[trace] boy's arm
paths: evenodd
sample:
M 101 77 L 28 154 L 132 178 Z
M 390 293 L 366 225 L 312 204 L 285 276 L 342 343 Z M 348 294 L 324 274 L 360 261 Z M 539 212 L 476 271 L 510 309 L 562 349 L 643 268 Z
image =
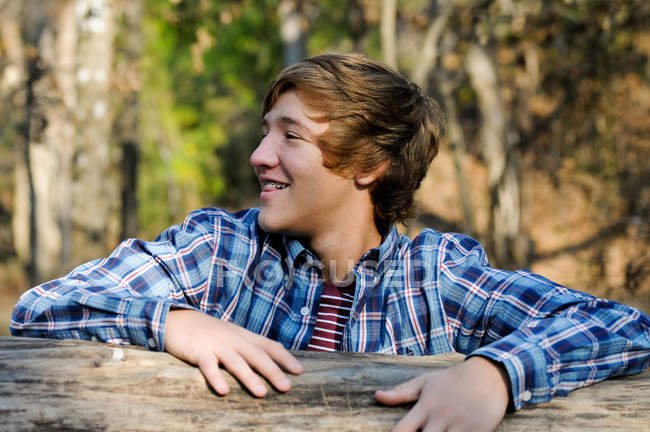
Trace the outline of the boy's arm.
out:
M 596 298 L 588 294 L 568 289 L 545 278 L 527 271 L 507 271 L 495 269 L 488 265 L 486 255 L 479 243 L 467 237 L 459 236 L 443 236 L 441 251 L 444 255 L 440 267 L 438 280 L 444 309 L 450 326 L 453 346 L 457 351 L 470 355 L 488 358 L 504 367 L 509 377 L 513 409 L 519 409 L 528 404 L 548 401 L 554 396 L 568 394 L 571 390 L 597 382 L 610 376 L 637 373 L 645 369 L 650 362 L 650 318 L 639 310 L 610 300 Z
M 503 380 L 509 387 L 511 408 L 519 409 L 526 404 L 544 402 L 557 395 L 565 395 L 572 390 L 615 375 L 639 373 L 650 364 L 650 318 L 634 308 L 567 289 L 544 278 L 526 271 L 511 272 L 490 268 L 481 245 L 466 236 L 443 235 L 437 249 L 441 255 L 438 279 L 438 286 L 452 345 L 455 350 L 470 355 L 464 364 L 444 371 L 445 376 L 456 376 L 474 358 L 489 359 L 497 370 L 505 371 L 507 378 Z M 477 395 L 472 388 L 464 388 L 464 392 L 447 389 L 432 383 L 441 391 L 439 402 L 447 402 L 454 406 L 471 406 Z M 484 379 L 476 379 L 476 389 L 480 389 Z M 422 395 L 429 384 L 422 380 Z M 490 383 L 489 372 L 481 375 Z M 428 408 L 435 411 L 438 406 L 434 403 Z
M 12 334 L 19 336 L 90 339 L 113 343 L 138 345 L 163 352 L 165 343 L 164 332 L 169 309 L 198 309 L 208 292 L 207 288 L 219 276 L 214 274 L 218 268 L 213 258 L 219 233 L 213 228 L 219 216 L 204 210 L 190 213 L 182 225 L 170 227 L 153 242 L 130 239 L 123 241 L 109 257 L 81 265 L 65 276 L 40 285 L 24 293 L 15 305 L 10 326 Z
M 16 336 L 55 338 L 77 338 L 119 344 L 130 344 L 143 346 L 153 350 L 164 350 L 164 326 L 169 308 L 190 308 L 181 289 L 175 284 L 167 270 L 162 264 L 157 252 L 162 252 L 163 256 L 172 254 L 165 242 L 144 242 L 131 239 L 123 241 L 108 258 L 97 260 L 81 265 L 65 276 L 42 284 L 29 290 L 21 296 L 14 308 L 10 325 L 11 333 Z

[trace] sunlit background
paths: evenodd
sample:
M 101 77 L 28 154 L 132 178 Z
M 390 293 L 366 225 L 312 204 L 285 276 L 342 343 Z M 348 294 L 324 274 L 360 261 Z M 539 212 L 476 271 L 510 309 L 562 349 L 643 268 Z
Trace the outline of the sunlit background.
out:
M 491 263 L 505 267 L 527 267 L 570 287 L 650 309 L 650 2 L 641 0 L 255 0 L 0 0 L 0 334 L 7 334 L 11 309 L 18 296 L 32 285 L 61 275 L 87 260 L 105 256 L 124 238 L 132 236 L 150 239 L 197 207 L 220 206 L 233 209 L 256 205 L 257 185 L 247 159 L 260 137 L 260 101 L 269 82 L 286 65 L 310 55 L 328 52 L 361 52 L 389 63 L 441 103 L 448 120 L 448 136 L 419 193 L 421 215 L 402 231 L 414 234 L 424 227 L 469 233 L 487 245 Z

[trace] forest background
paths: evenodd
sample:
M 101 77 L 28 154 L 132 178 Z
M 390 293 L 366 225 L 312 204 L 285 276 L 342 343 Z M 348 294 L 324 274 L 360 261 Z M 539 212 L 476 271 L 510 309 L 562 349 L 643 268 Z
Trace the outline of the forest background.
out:
M 257 205 L 258 186 L 247 158 L 260 139 L 260 100 L 272 78 L 286 65 L 308 55 L 330 52 L 362 52 L 394 66 L 442 104 L 448 120 L 447 138 L 418 195 L 421 214 L 401 231 L 414 235 L 424 227 L 469 233 L 485 244 L 492 264 L 508 268 L 527 267 L 569 287 L 632 304 L 650 313 L 650 2 L 643 0 L 87 0 L 0 0 L 0 334 L 7 334 L 11 309 L 18 296 L 31 286 L 60 275 L 90 259 L 106 256 L 125 237 L 135 236 L 149 240 L 194 209 L 213 205 L 233 209 Z

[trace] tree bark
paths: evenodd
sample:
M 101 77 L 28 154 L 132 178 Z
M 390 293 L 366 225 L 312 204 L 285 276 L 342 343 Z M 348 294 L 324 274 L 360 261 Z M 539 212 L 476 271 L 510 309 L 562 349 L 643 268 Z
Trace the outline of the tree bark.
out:
M 280 32 L 283 44 L 284 62 L 285 66 L 295 63 L 301 60 L 305 57 L 305 36 L 303 27 L 306 21 L 303 19 L 301 10 L 302 4 L 302 0 L 282 0 L 278 8 L 278 12 L 280 16 L 281 24 Z
M 26 39 L 26 72 L 23 83 L 25 87 L 23 142 L 19 150 L 20 158 L 15 170 L 16 176 L 14 227 L 14 235 L 18 256 L 26 263 L 30 280 L 34 284 L 58 273 L 64 263 L 66 249 L 63 240 L 63 231 L 68 226 L 66 217 L 69 209 L 67 180 L 69 176 L 72 154 L 66 146 L 74 145 L 74 129 L 70 124 L 70 110 L 74 103 L 74 89 L 70 89 L 72 56 L 74 51 L 74 20 L 74 6 L 71 1 L 53 2 L 40 2 L 31 0 L 24 3 L 22 26 Z
M 509 266 L 520 264 L 523 259 L 520 252 L 520 204 L 519 175 L 515 156 L 512 152 L 508 140 L 508 122 L 499 95 L 499 88 L 496 67 L 483 47 L 474 44 L 466 56 L 466 69 L 479 100 L 479 107 L 482 119 L 481 132 L 481 152 L 488 169 L 488 184 L 490 199 L 490 213 L 487 237 L 487 247 L 496 265 Z
M 115 29 L 113 5 L 110 0 L 76 0 L 76 5 L 79 30 L 79 39 L 77 49 L 77 78 L 78 104 L 76 152 L 75 156 L 74 215 L 73 246 L 75 252 L 71 259 L 77 263 L 104 256 L 119 240 L 119 183 L 114 165 L 118 157 L 111 144 L 112 127 L 111 82 L 113 59 L 113 45 Z
M 459 201 L 460 199 L 463 215 L 463 232 L 471 235 L 475 235 L 474 216 L 474 209 L 471 203 L 471 197 L 464 170 L 464 162 L 467 157 L 466 146 L 462 128 L 457 113 L 457 108 L 453 93 L 453 79 L 449 76 L 444 76 L 439 85 L 442 96 L 447 116 L 447 122 L 448 138 L 453 159 L 459 190 Z
M 457 354 L 423 357 L 396 356 L 375 354 L 294 352 L 305 368 L 303 374 L 291 377 L 292 389 L 284 394 L 271 391 L 263 400 L 252 397 L 231 376 L 224 372 L 232 390 L 226 397 L 219 397 L 209 389 L 199 370 L 165 353 L 146 351 L 140 348 L 115 346 L 84 341 L 0 337 L 0 411 L 3 415 L 2 430 L 127 430 L 154 431 L 221 430 L 236 431 L 339 430 L 352 431 L 389 430 L 411 406 L 387 407 L 376 404 L 372 393 L 377 389 L 384 389 L 436 368 L 448 367 L 462 360 L 463 356 Z M 595 430 L 645 430 L 650 419 L 650 372 L 635 376 L 611 380 L 572 393 L 569 397 L 531 407 L 505 417 L 498 431 Z
M 138 232 L 137 198 L 138 176 L 138 167 L 140 155 L 140 143 L 139 122 L 140 106 L 138 97 L 140 89 L 140 59 L 142 51 L 142 34 L 141 29 L 143 4 L 141 0 L 120 1 L 116 5 L 116 15 L 121 16 L 123 24 L 118 31 L 121 35 L 122 44 L 116 47 L 115 81 L 117 89 L 117 100 L 115 104 L 119 110 L 116 114 L 116 118 L 114 126 L 115 136 L 121 150 L 121 162 L 119 163 L 121 176 L 121 238 L 135 237 Z
M 1 62 L 0 79 L 0 98 L 4 103 L 0 105 L 0 126 L 10 128 L 20 129 L 20 133 L 13 137 L 14 156 L 13 160 L 14 166 L 13 172 L 14 178 L 14 214 L 12 218 L 13 249 L 27 267 L 34 267 L 35 256 L 30 255 L 30 242 L 33 238 L 30 234 L 30 219 L 31 211 L 29 197 L 33 193 L 32 184 L 28 182 L 28 175 L 26 162 L 28 145 L 26 121 L 28 113 L 25 109 L 27 93 L 27 63 L 24 43 L 21 33 L 21 19 L 23 3 L 9 0 L 3 0 L 0 4 L 0 42 L 3 48 L 4 56 L 0 58 Z M 2 138 L 7 138 L 3 129 Z M 23 216 L 18 219 L 17 215 Z
M 438 47 L 439 41 L 445 29 L 454 6 L 454 0 L 440 0 L 437 2 L 438 8 L 438 13 L 432 20 L 426 32 L 420 52 L 419 60 L 412 74 L 412 80 L 421 88 L 424 93 L 428 93 L 428 78 L 431 71 L 435 66 L 438 55 Z
M 56 49 L 58 60 L 58 64 L 54 74 L 58 89 L 60 93 L 61 111 L 63 116 L 58 123 L 60 128 L 56 137 L 52 137 L 53 150 L 59 162 L 58 171 L 58 178 L 54 183 L 56 190 L 57 223 L 60 232 L 61 246 L 60 257 L 57 263 L 63 268 L 67 268 L 73 265 L 72 257 L 73 251 L 72 243 L 73 177 L 75 150 L 75 143 L 77 132 L 74 123 L 74 112 L 77 106 L 77 95 L 75 77 L 77 40 L 78 36 L 74 1 L 68 0 L 59 4 L 61 9 L 55 25 L 58 30 Z M 60 270 L 55 268 L 55 272 Z
M 19 257 L 26 265 L 32 285 L 59 275 L 76 264 L 105 255 L 115 241 L 109 234 L 116 231 L 114 212 L 117 200 L 116 179 L 112 173 L 114 158 L 110 150 L 111 122 L 109 104 L 113 38 L 111 4 L 107 1 L 71 0 L 28 0 L 23 3 L 11 1 L 3 15 L 3 24 L 10 12 L 14 17 L 2 31 L 3 41 L 10 41 L 10 55 L 12 68 L 4 73 L 2 82 L 3 94 L 13 86 L 15 92 L 24 87 L 24 98 L 15 107 L 24 112 L 22 143 L 17 146 L 13 225 L 15 249 Z
M 380 32 L 381 36 L 382 56 L 385 63 L 397 70 L 396 36 L 396 16 L 397 8 L 396 6 L 397 0 L 382 0 L 382 10 Z

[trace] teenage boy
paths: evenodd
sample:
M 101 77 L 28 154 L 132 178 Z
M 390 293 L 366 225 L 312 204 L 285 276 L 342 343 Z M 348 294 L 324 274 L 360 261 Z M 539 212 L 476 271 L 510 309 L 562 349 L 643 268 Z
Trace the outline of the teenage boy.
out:
M 497 426 L 509 405 L 513 409 L 540 402 L 614 375 L 639 373 L 650 361 L 650 318 L 637 309 L 570 290 L 528 271 L 504 271 L 489 267 L 484 250 L 475 240 L 462 235 L 425 230 L 413 240 L 398 234 L 394 225 L 413 215 L 413 196 L 436 153 L 442 128 L 442 116 L 437 106 L 414 85 L 384 65 L 361 55 L 325 55 L 307 59 L 285 69 L 272 85 L 263 102 L 262 140 L 250 159 L 261 185 L 261 207 L 233 213 L 214 208 L 195 211 L 179 226 L 170 227 L 153 242 L 126 239 L 110 257 L 82 265 L 65 277 L 37 286 L 23 295 L 14 309 L 11 325 L 13 335 L 100 340 L 112 343 L 135 344 L 166 351 L 197 366 L 219 395 L 230 391 L 219 369 L 221 364 L 257 397 L 268 392 L 259 374 L 280 391 L 288 391 L 291 384 L 283 371 L 299 374 L 303 368 L 287 350 L 309 349 L 425 355 L 456 351 L 469 355 L 466 361 L 449 369 L 428 373 L 374 396 L 385 405 L 418 401 L 394 430 L 491 430 Z

